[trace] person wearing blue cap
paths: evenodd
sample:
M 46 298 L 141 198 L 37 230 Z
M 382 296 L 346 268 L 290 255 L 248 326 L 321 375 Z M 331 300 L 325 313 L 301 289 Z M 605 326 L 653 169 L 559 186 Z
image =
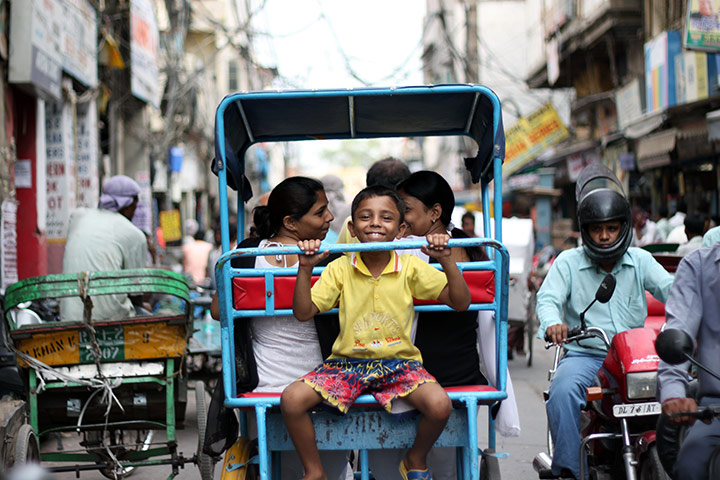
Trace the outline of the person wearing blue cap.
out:
M 77 273 L 142 268 L 146 266 L 148 255 L 146 235 L 131 222 L 137 207 L 140 189 L 137 183 L 128 176 L 119 175 L 111 178 L 104 185 L 97 209 L 81 208 L 75 210 L 70 217 L 63 261 L 63 273 Z M 93 298 L 92 316 L 94 320 L 104 320 L 125 318 L 135 315 L 141 304 L 141 299 L 132 299 L 127 295 L 101 295 Z M 83 318 L 83 304 L 79 298 L 62 298 L 61 303 L 61 321 L 77 321 Z

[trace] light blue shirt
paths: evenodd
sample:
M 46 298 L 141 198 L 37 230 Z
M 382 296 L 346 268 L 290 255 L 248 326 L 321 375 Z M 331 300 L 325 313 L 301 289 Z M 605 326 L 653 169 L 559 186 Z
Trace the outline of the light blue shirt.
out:
M 695 356 L 700 363 L 717 372 L 720 370 L 720 244 L 716 242 L 712 247 L 699 249 L 685 256 L 678 266 L 674 283 L 668 297 L 666 308 L 667 328 L 676 328 L 686 331 L 697 343 L 697 352 Z M 658 370 L 660 401 L 687 396 L 686 390 L 688 382 L 688 362 L 672 367 L 661 360 Z M 720 397 L 720 381 L 698 368 L 699 388 L 699 396 Z
M 611 273 L 616 277 L 616 287 L 610 301 L 604 304 L 597 302 L 585 313 L 586 325 L 603 328 L 611 342 L 614 335 L 632 328 L 642 327 L 647 316 L 646 290 L 659 300 L 665 302 L 674 278 L 654 259 L 650 253 L 640 248 L 630 247 L 613 268 Z M 549 326 L 563 323 L 563 318 L 569 329 L 580 325 L 580 314 L 593 300 L 599 286 L 607 273 L 588 258 L 581 246 L 561 253 L 552 265 L 537 294 L 537 315 L 540 322 L 537 338 L 544 338 L 545 332 Z M 600 348 L 604 351 L 579 346 L 574 342 L 566 345 L 566 349 L 596 355 L 605 355 L 605 347 L 601 339 L 582 340 L 583 345 Z
M 720 241 L 720 226 L 716 226 L 708 230 L 704 235 L 702 241 L 702 247 L 712 246 L 713 245 Z

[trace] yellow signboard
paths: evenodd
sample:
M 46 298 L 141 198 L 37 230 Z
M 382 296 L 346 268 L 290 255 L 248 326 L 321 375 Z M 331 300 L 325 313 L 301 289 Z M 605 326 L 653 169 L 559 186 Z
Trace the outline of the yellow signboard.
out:
M 172 242 L 181 240 L 182 236 L 180 214 L 179 210 L 175 210 L 159 211 L 159 223 L 163 233 L 163 238 L 165 242 Z
M 505 162 L 503 166 L 503 176 L 506 177 L 518 170 L 542 153 L 545 149 L 562 141 L 569 137 L 569 132 L 558 115 L 552 103 L 547 103 L 527 117 L 520 118 L 516 124 L 506 131 L 506 151 Z
M 102 361 L 116 361 L 175 357 L 181 357 L 186 347 L 185 329 L 183 325 L 171 325 L 165 322 L 153 322 L 140 324 L 112 325 L 96 327 L 96 339 L 101 355 Z M 92 350 L 92 342 L 86 329 L 75 329 L 33 334 L 30 338 L 16 340 L 16 349 L 48 365 L 56 366 L 83 363 L 92 363 L 96 360 Z M 21 366 L 26 366 L 25 362 L 19 359 Z

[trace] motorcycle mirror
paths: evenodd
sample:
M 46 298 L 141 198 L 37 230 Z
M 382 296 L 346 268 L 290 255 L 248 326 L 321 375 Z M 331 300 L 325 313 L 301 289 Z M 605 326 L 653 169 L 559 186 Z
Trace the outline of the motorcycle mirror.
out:
M 694 346 L 693 341 L 689 334 L 681 330 L 680 329 L 666 329 L 659 334 L 655 344 L 656 350 L 661 359 L 669 364 L 674 365 L 680 364 L 689 360 L 694 352 Z
M 607 303 L 613 295 L 615 289 L 616 283 L 616 279 L 612 273 L 608 273 L 604 278 L 599 287 L 596 293 L 595 298 L 598 302 L 603 303 Z

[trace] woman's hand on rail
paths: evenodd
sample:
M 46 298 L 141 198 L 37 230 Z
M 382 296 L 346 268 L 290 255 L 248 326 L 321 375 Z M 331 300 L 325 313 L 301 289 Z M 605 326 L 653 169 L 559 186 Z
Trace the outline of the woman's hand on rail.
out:
M 303 240 L 298 242 L 298 247 L 305 253 L 300 255 L 299 256 L 299 267 L 314 267 L 329 256 L 329 250 L 320 253 L 321 240 Z

